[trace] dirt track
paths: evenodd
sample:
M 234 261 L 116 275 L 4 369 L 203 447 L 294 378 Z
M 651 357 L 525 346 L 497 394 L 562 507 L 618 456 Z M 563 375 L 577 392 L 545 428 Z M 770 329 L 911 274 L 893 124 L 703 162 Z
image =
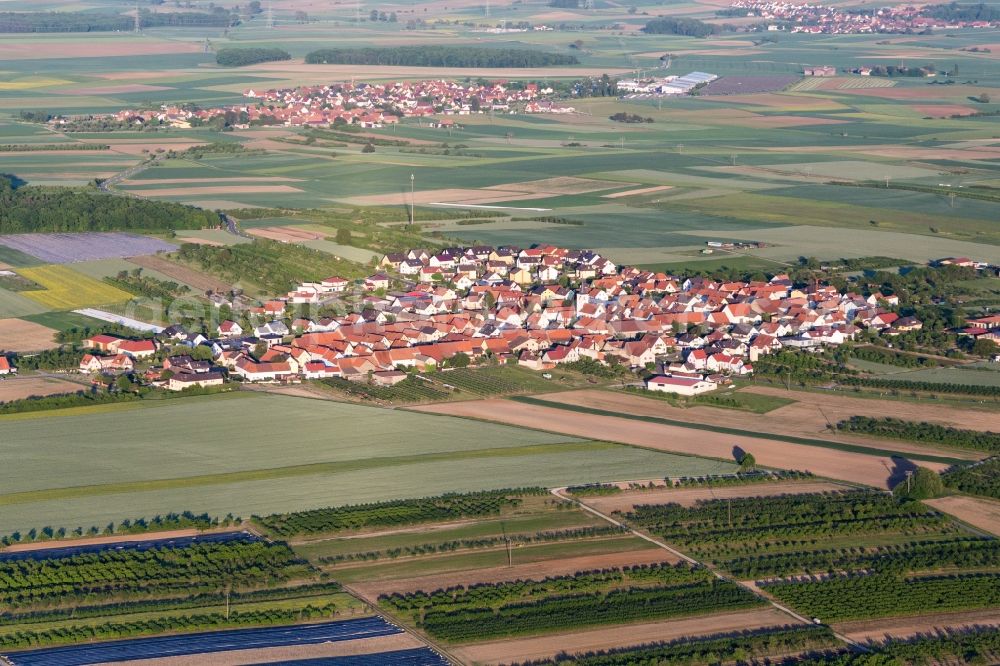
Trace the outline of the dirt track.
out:
M 897 618 L 842 623 L 834 626 L 837 631 L 856 641 L 881 640 L 888 636 L 900 638 L 910 637 L 919 633 L 930 633 L 943 628 L 957 629 L 978 626 L 1000 626 L 1000 609 L 987 609 L 978 611 L 968 611 L 930 615 L 919 617 Z
M 996 535 L 1000 537 L 1000 502 L 987 499 L 962 496 L 951 496 L 926 501 L 926 503 L 941 511 L 948 513 L 969 524 Z
M 782 482 L 780 483 L 765 483 L 753 485 L 710 488 L 688 488 L 629 491 L 616 495 L 581 498 L 585 504 L 603 513 L 630 510 L 633 506 L 647 504 L 677 503 L 683 506 L 693 506 L 699 500 L 772 496 L 790 493 L 810 493 L 842 490 L 847 487 L 828 482 Z
M 761 436 L 744 437 L 612 417 L 593 415 L 496 399 L 417 407 L 416 411 L 468 417 L 499 422 L 587 438 L 625 443 L 666 451 L 733 460 L 735 448 L 742 448 L 754 455 L 758 463 L 770 467 L 808 471 L 821 476 L 879 487 L 887 487 L 903 474 L 896 460 L 889 457 L 855 453 L 777 441 Z M 922 462 L 921 465 L 940 472 L 948 465 Z
M 468 663 L 497 664 L 550 657 L 562 651 L 573 653 L 627 646 L 686 637 L 775 626 L 789 625 L 790 617 L 772 608 L 761 609 L 648 623 L 609 627 L 549 636 L 496 641 L 463 647 L 453 650 L 454 654 Z
M 560 402 L 624 413 L 665 418 L 696 423 L 704 423 L 756 432 L 830 440 L 904 452 L 937 454 L 943 456 L 976 460 L 984 456 L 980 453 L 947 448 L 938 448 L 899 441 L 844 435 L 827 430 L 823 413 L 834 423 L 854 415 L 879 416 L 886 414 L 887 403 L 856 398 L 829 397 L 821 395 L 812 400 L 813 394 L 800 393 L 792 396 L 786 391 L 768 388 L 751 392 L 782 397 L 793 397 L 801 401 L 774 410 L 764 415 L 729 409 L 701 406 L 686 408 L 675 407 L 662 400 L 614 391 L 585 390 L 560 393 L 557 398 Z M 1000 428 L 1000 415 L 989 412 L 974 411 L 967 414 L 972 418 L 963 419 L 967 412 L 960 412 L 957 418 L 954 410 L 947 410 L 948 418 L 957 423 L 970 423 L 966 427 L 977 425 L 983 429 Z M 926 414 L 918 415 L 910 404 L 897 411 L 894 407 L 899 403 L 892 403 L 893 415 L 914 420 L 931 420 L 932 416 Z M 927 406 L 932 415 L 943 411 L 939 405 Z
M 352 589 L 373 601 L 382 593 L 399 592 L 403 593 L 421 590 L 430 590 L 457 585 L 507 581 L 521 579 L 540 579 L 548 576 L 573 574 L 578 571 L 664 562 L 677 562 L 678 560 L 665 550 L 657 548 L 589 556 L 572 557 L 507 567 L 494 567 L 444 574 L 439 574 L 403 579 L 351 584 Z

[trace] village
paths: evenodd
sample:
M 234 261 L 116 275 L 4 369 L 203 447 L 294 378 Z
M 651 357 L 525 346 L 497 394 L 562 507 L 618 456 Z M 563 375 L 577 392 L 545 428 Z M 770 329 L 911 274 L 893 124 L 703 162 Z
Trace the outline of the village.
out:
M 137 125 L 155 123 L 184 128 L 211 123 L 215 118 L 226 117 L 231 126 L 278 125 L 293 127 L 322 127 L 345 124 L 371 128 L 379 128 L 397 123 L 400 118 L 422 118 L 436 115 L 453 116 L 493 113 L 573 113 L 573 108 L 554 104 L 550 98 L 554 91 L 534 83 L 512 86 L 505 82 L 467 83 L 439 80 L 425 80 L 391 83 L 366 83 L 354 82 L 261 91 L 250 89 L 243 93 L 249 101 L 245 104 L 207 109 L 170 106 L 154 109 L 126 109 L 112 115 L 116 121 Z
M 513 364 L 540 372 L 581 361 L 628 368 L 644 376 L 647 389 L 693 396 L 752 374 L 757 359 L 783 349 L 814 350 L 855 340 L 864 329 L 886 337 L 921 329 L 922 321 L 893 311 L 901 304 L 895 295 L 844 293 L 822 282 L 800 287 L 782 273 L 766 281 L 721 282 L 699 277 L 688 278 L 618 266 L 594 252 L 539 245 L 533 248 L 493 247 L 452 248 L 434 252 L 418 249 L 382 257 L 376 274 L 355 282 L 337 276 L 302 284 L 281 297 L 240 310 L 241 316 L 221 321 L 213 329 L 192 333 L 179 324 L 158 330 L 155 336 L 139 339 L 101 333 L 85 340 L 78 371 L 96 376 L 129 375 L 142 384 L 176 391 L 221 386 L 228 381 L 282 383 L 331 378 L 391 386 L 415 374 L 486 364 Z M 968 321 L 965 335 L 1000 341 L 1000 316 Z M 942 260 L 939 265 L 980 265 L 962 257 Z M 186 350 L 153 364 L 163 349 Z M 338 310 L 338 316 L 309 316 L 310 312 Z M 212 305 L 236 308 L 241 300 L 223 303 L 217 298 Z
M 746 10 L 746 16 L 768 20 L 767 31 L 786 30 L 793 33 L 828 34 L 904 33 L 939 28 L 943 29 L 980 28 L 996 27 L 997 21 L 977 20 L 947 20 L 926 15 L 925 8 L 906 5 L 894 7 L 885 7 L 868 11 L 859 11 L 828 6 L 764 0 L 734 0 L 730 7 L 733 10 Z

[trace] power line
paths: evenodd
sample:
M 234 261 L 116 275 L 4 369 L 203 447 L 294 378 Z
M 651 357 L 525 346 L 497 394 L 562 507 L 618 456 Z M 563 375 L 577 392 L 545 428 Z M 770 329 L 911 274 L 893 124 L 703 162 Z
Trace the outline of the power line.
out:
M 141 23 L 139 3 L 137 0 L 135 8 L 134 32 L 137 33 L 141 32 Z
M 274 29 L 274 22 L 273 3 L 269 2 L 268 4 L 266 20 L 266 28 L 270 30 L 270 29 Z

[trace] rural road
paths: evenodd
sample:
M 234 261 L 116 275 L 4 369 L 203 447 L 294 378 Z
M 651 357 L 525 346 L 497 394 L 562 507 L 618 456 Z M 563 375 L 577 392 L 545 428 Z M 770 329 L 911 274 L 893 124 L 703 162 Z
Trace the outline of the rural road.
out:
M 589 506 L 581 500 L 565 495 L 566 487 L 552 488 L 550 492 L 557 498 L 574 503 L 584 510 L 616 526 L 627 530 L 632 534 L 667 551 L 690 564 L 705 568 L 719 579 L 724 581 L 731 582 L 747 590 L 779 611 L 804 624 L 814 624 L 811 620 L 778 603 L 763 593 L 755 587 L 730 578 L 711 566 L 696 560 L 663 542 L 620 521 L 600 511 Z M 843 642 L 862 650 L 867 651 L 863 646 L 845 636 L 834 631 L 834 635 Z

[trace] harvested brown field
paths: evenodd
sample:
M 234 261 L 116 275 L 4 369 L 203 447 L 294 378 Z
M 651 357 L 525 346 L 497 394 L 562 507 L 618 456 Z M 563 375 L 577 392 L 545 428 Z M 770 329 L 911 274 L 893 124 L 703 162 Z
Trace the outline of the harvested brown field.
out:
M 287 227 L 263 227 L 246 229 L 246 233 L 255 236 L 281 242 L 297 242 L 301 241 L 322 239 L 326 235 L 315 232 L 308 231 L 292 226 Z
M 694 506 L 697 501 L 704 500 L 732 498 L 765 497 L 786 494 L 825 492 L 845 489 L 846 486 L 830 482 L 793 481 L 789 482 L 767 483 L 740 486 L 723 486 L 715 488 L 666 488 L 651 490 L 636 490 L 614 495 L 581 498 L 586 505 L 606 514 L 616 511 L 630 511 L 634 506 L 648 504 L 676 503 L 687 507 Z
M 10 319 L 0 319 L 0 350 L 17 352 L 40 351 L 58 346 L 54 339 L 56 330 L 33 322 L 12 318 Z
M 392 580 L 383 580 L 351 584 L 351 589 L 373 601 L 381 594 L 395 592 L 403 593 L 479 583 L 492 583 L 524 579 L 541 579 L 547 576 L 567 575 L 580 571 L 666 562 L 675 563 L 679 560 L 669 552 L 660 548 L 648 548 L 639 550 L 573 557 L 515 565 L 511 567 L 494 567 Z
M 991 499 L 963 496 L 950 496 L 926 501 L 926 503 L 965 522 L 978 528 L 1000 536 L 1000 503 Z
M 945 117 L 971 115 L 977 111 L 966 106 L 958 105 L 914 105 L 913 108 L 925 116 L 938 118 Z
M 515 404 L 501 398 L 417 407 L 417 411 L 473 418 L 582 437 L 636 445 L 658 450 L 729 460 L 734 460 L 734 449 L 740 447 L 752 453 L 760 464 L 775 468 L 808 471 L 820 476 L 885 488 L 898 470 L 897 462 L 888 456 L 870 455 L 796 444 L 769 439 L 766 435 L 748 434 L 742 438 L 726 434 L 605 416 L 587 414 L 529 404 Z M 922 462 L 923 466 L 939 471 L 946 469 L 946 464 Z
M 147 255 L 143 256 L 132 257 L 130 261 L 142 267 L 159 272 L 199 291 L 227 292 L 232 286 L 218 279 L 184 266 L 175 263 L 158 256 Z
M 629 190 L 610 194 L 602 195 L 602 198 L 610 199 L 614 199 L 631 196 L 655 193 L 656 192 L 673 189 L 673 186 L 666 185 L 662 185 Z
M 635 183 L 618 183 L 578 177 L 563 176 L 537 180 L 486 187 L 487 190 L 503 190 L 536 194 L 551 194 L 555 195 L 572 194 L 581 194 L 620 187 Z
M 286 185 L 230 185 L 226 186 L 212 186 L 130 190 L 134 194 L 147 197 L 170 196 L 191 196 L 252 193 L 295 193 L 303 191 L 298 188 Z
M 236 666 L 248 664 L 285 663 L 290 661 L 374 654 L 426 647 L 423 643 L 408 633 L 393 634 L 394 635 L 317 644 L 216 652 L 211 653 L 210 662 L 213 666 Z M 134 664 L 138 666 L 202 666 L 207 663 L 205 654 L 191 655 L 113 662 L 117 664 Z
M 115 141 L 111 142 L 111 151 L 125 155 L 136 156 L 145 155 L 144 150 L 153 152 L 159 148 L 166 150 L 182 151 L 199 146 L 205 145 L 209 142 L 204 141 L 186 140 L 188 141 L 164 142 L 154 141 L 140 144 Z
M 43 377 L 9 377 L 0 381 L 0 403 L 36 396 L 44 396 L 71 393 L 87 388 L 80 384 L 59 379 Z
M 126 39 L 116 39 L 106 36 L 96 39 L 52 39 L 40 44 L 35 35 L 28 39 L 6 35 L 0 46 L 0 60 L 48 59 L 61 58 L 109 57 L 172 54 L 177 53 L 203 53 L 203 45 L 195 42 L 171 41 L 155 41 L 151 39 L 134 40 L 130 37 Z
M 503 189 L 465 189 L 451 188 L 432 190 L 418 191 L 413 194 L 412 200 L 417 204 L 446 203 L 473 203 L 538 198 L 535 194 Z M 410 192 L 402 190 L 398 192 L 375 195 L 360 196 L 341 199 L 346 203 L 362 206 L 373 206 L 403 204 L 408 204 L 411 200 Z
M 83 538 L 75 538 L 56 541 L 39 541 L 27 543 L 16 543 L 3 548 L 3 552 L 7 553 L 14 552 L 27 552 L 62 547 L 73 547 L 95 545 L 118 544 L 116 543 L 182 538 L 206 533 L 192 527 L 191 529 L 183 529 L 151 532 L 144 534 L 128 534 Z
M 987 609 L 976 611 L 964 611 L 952 613 L 944 613 L 913 617 L 891 618 L 843 623 L 833 626 L 837 631 L 856 641 L 882 640 L 887 637 L 906 638 L 922 633 L 932 633 L 938 630 L 969 628 L 979 626 L 1000 626 L 1000 609 Z
M 637 645 L 686 637 L 691 637 L 785 625 L 790 624 L 791 618 L 778 610 L 769 607 L 739 612 L 697 616 L 658 622 L 614 626 L 547 636 L 487 642 L 454 649 L 454 654 L 466 663 L 487 664 L 511 663 L 550 657 L 560 652 L 577 653 Z
M 764 414 L 758 414 L 736 410 L 704 406 L 684 408 L 676 407 L 665 401 L 623 392 L 591 390 L 571 391 L 558 394 L 560 402 L 624 413 L 665 418 L 696 423 L 709 423 L 726 427 L 743 429 L 754 432 L 818 438 L 839 442 L 851 442 L 879 448 L 889 448 L 903 452 L 932 453 L 975 460 L 983 456 L 975 452 L 930 447 L 893 441 L 831 433 L 827 428 L 825 416 L 835 423 L 855 415 L 880 416 L 885 414 L 885 405 L 883 401 L 805 393 L 789 393 L 780 389 L 750 386 L 743 391 L 794 399 L 798 402 L 783 406 Z M 915 404 L 901 403 L 897 417 L 921 420 L 934 420 Z M 983 421 L 981 429 L 1000 429 L 1000 415 L 987 412 L 972 412 L 976 415 L 992 417 L 997 421 Z M 949 416 L 947 424 L 964 423 L 960 413 L 935 405 L 929 410 L 939 410 Z M 827 406 L 827 400 L 845 400 L 843 404 Z
M 195 184 L 204 183 L 206 179 L 194 178 L 171 178 L 167 179 L 131 179 L 126 181 L 129 185 L 138 186 L 176 184 Z M 253 183 L 258 182 L 262 183 L 273 182 L 300 182 L 300 179 L 276 176 L 270 176 L 268 177 L 230 177 L 212 178 L 212 182 L 216 182 L 223 183 L 227 182 L 242 183 Z
M 225 246 L 225 244 L 221 242 L 212 240 L 190 237 L 178 237 L 177 240 L 182 243 L 189 243 L 212 246 L 219 247 Z

